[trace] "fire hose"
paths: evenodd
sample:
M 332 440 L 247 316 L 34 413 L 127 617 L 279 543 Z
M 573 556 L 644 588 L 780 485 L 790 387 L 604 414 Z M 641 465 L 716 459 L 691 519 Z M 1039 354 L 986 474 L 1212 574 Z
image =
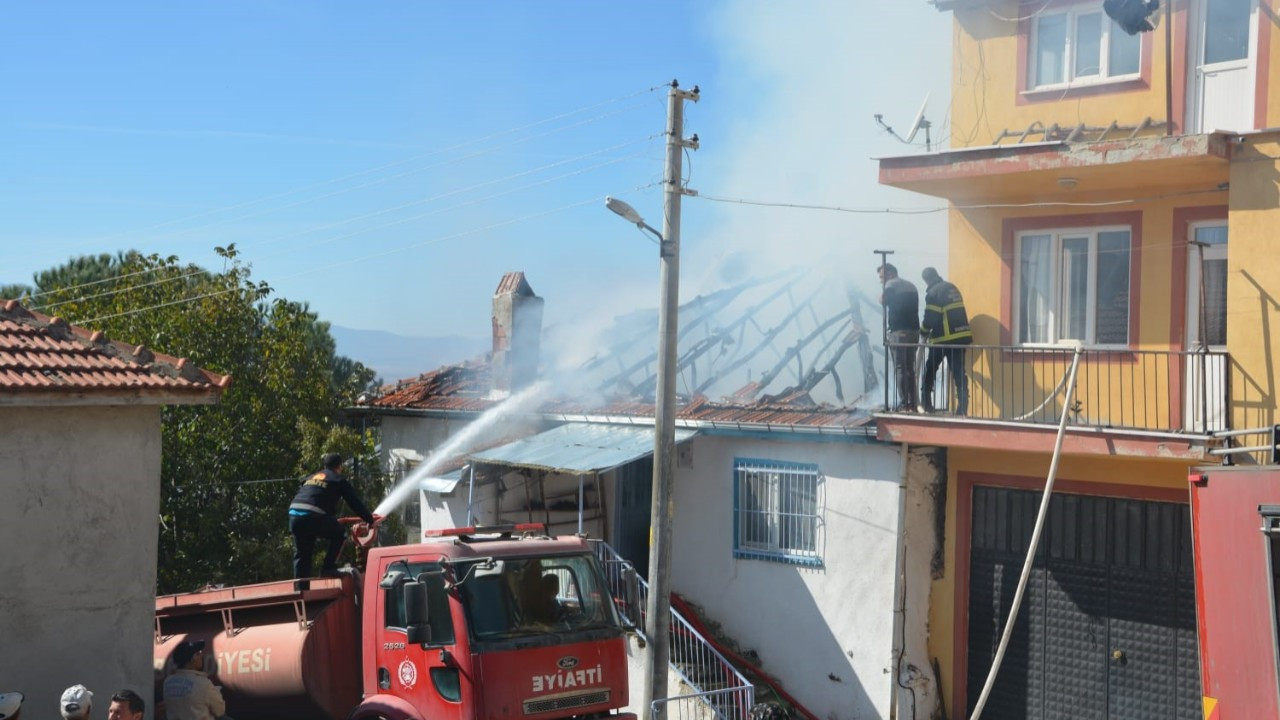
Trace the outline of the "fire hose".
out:
M 1044 526 L 1061 455 L 1067 420 L 1076 384 L 1076 377 L 1082 349 L 1077 347 L 1074 352 L 1059 426 L 1048 476 L 1022 571 L 996 654 L 982 690 L 969 720 L 979 720 L 989 696 L 1007 648 L 1022 601 Z

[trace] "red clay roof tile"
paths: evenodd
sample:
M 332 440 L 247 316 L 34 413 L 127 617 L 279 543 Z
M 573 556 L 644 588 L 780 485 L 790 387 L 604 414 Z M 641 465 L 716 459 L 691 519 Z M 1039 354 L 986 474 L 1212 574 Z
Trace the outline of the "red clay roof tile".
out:
M 99 332 L 93 332 L 67 324 L 62 320 L 28 310 L 15 301 L 0 301 L 0 390 L 9 393 L 33 392 L 50 393 L 62 392 L 111 394 L 112 392 L 151 389 L 183 396 L 216 396 L 230 383 L 230 376 L 216 374 L 166 355 L 152 353 L 139 346 L 109 341 Z

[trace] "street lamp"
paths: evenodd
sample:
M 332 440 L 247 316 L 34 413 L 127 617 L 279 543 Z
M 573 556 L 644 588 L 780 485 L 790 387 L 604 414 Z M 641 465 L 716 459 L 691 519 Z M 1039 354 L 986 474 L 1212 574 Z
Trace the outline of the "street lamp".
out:
M 683 139 L 683 102 L 699 100 L 699 88 L 683 91 L 672 81 L 668 95 L 667 151 L 664 175 L 664 214 L 662 232 L 648 225 L 636 210 L 621 200 L 607 196 L 606 205 L 612 212 L 658 237 L 661 263 L 661 298 L 659 310 L 658 366 L 655 399 L 655 434 L 651 513 L 651 541 L 645 630 L 649 640 L 649 651 L 645 657 L 647 682 L 643 688 L 641 707 L 643 720 L 665 718 L 670 648 L 671 545 L 674 509 L 672 500 L 675 469 L 675 416 L 677 412 L 675 390 L 677 340 L 680 222 L 681 196 L 694 193 L 683 186 L 682 153 L 685 149 L 698 149 L 697 137 Z
M 662 243 L 664 239 L 660 232 L 649 225 L 645 221 L 634 208 L 627 203 L 619 199 L 610 196 L 606 196 L 605 201 L 606 207 L 613 212 L 629 222 L 634 224 L 639 228 L 647 230 L 655 236 Z

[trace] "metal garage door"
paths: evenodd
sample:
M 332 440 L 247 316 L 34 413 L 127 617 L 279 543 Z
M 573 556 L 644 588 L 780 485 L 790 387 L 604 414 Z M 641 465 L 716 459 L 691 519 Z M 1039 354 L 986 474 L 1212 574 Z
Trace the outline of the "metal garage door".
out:
M 1199 719 L 1202 714 L 1195 621 L 1195 599 L 1190 520 L 1186 504 L 1054 494 L 1046 528 L 1010 644 L 984 713 L 983 718 L 1097 718 L 1135 720 Z M 968 702 L 971 713 L 989 670 L 1013 596 L 1033 528 L 1040 495 L 1036 492 L 979 486 L 974 488 L 969 601 Z

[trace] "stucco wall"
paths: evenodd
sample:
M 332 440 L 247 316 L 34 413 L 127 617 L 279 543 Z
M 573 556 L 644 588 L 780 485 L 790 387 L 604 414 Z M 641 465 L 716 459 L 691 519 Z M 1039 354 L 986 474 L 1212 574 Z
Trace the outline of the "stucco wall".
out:
M 888 717 L 891 691 L 894 574 L 901 461 L 896 447 L 865 443 L 782 441 L 737 437 L 697 437 L 694 442 L 691 467 L 678 470 L 676 480 L 672 588 L 704 608 L 708 616 L 744 647 L 756 650 L 764 668 L 820 718 Z M 822 507 L 823 563 L 820 568 L 733 557 L 733 470 L 735 456 L 817 464 L 823 476 Z
M 0 467 L 5 469 L 0 514 L 0 654 L 0 681 L 5 689 L 26 693 L 24 717 L 55 717 L 62 690 L 79 682 L 95 693 L 93 717 L 104 717 L 111 694 L 122 688 L 134 689 L 147 700 L 149 718 L 153 683 L 152 657 L 161 453 L 159 407 L 59 408 L 0 408 Z
M 1072 91 L 1026 93 L 1025 77 L 1019 86 L 1019 66 L 1025 66 L 1027 53 L 1025 36 L 1030 21 L 1017 22 L 1021 18 L 1034 18 L 1036 7 L 1009 3 L 981 3 L 970 9 L 957 9 L 954 13 L 951 122 L 953 129 L 950 142 L 952 147 L 988 146 L 1003 129 L 1022 131 L 1038 120 L 1045 128 L 1056 123 L 1070 129 L 1079 123 L 1106 128 L 1113 120 L 1131 127 L 1147 116 L 1158 122 L 1166 117 L 1164 32 L 1143 33 L 1143 80 L 1112 86 L 1106 92 Z M 1175 47 L 1185 33 L 1184 12 L 1177 12 Z M 1183 55 L 1175 54 L 1175 72 L 1182 72 Z M 1043 134 L 1031 136 L 1030 141 L 1043 140 Z M 1055 7 L 1069 4 L 1055 1 Z
M 1280 192 L 1276 183 L 1280 174 L 1280 142 L 1273 134 L 1236 146 L 1232 164 L 1227 269 L 1227 341 L 1233 365 L 1231 379 L 1233 427 L 1242 429 L 1268 426 L 1276 422 L 1277 386 L 1275 360 L 1280 354 L 1280 279 L 1274 269 L 1276 265 L 1275 239 L 1280 228 Z

